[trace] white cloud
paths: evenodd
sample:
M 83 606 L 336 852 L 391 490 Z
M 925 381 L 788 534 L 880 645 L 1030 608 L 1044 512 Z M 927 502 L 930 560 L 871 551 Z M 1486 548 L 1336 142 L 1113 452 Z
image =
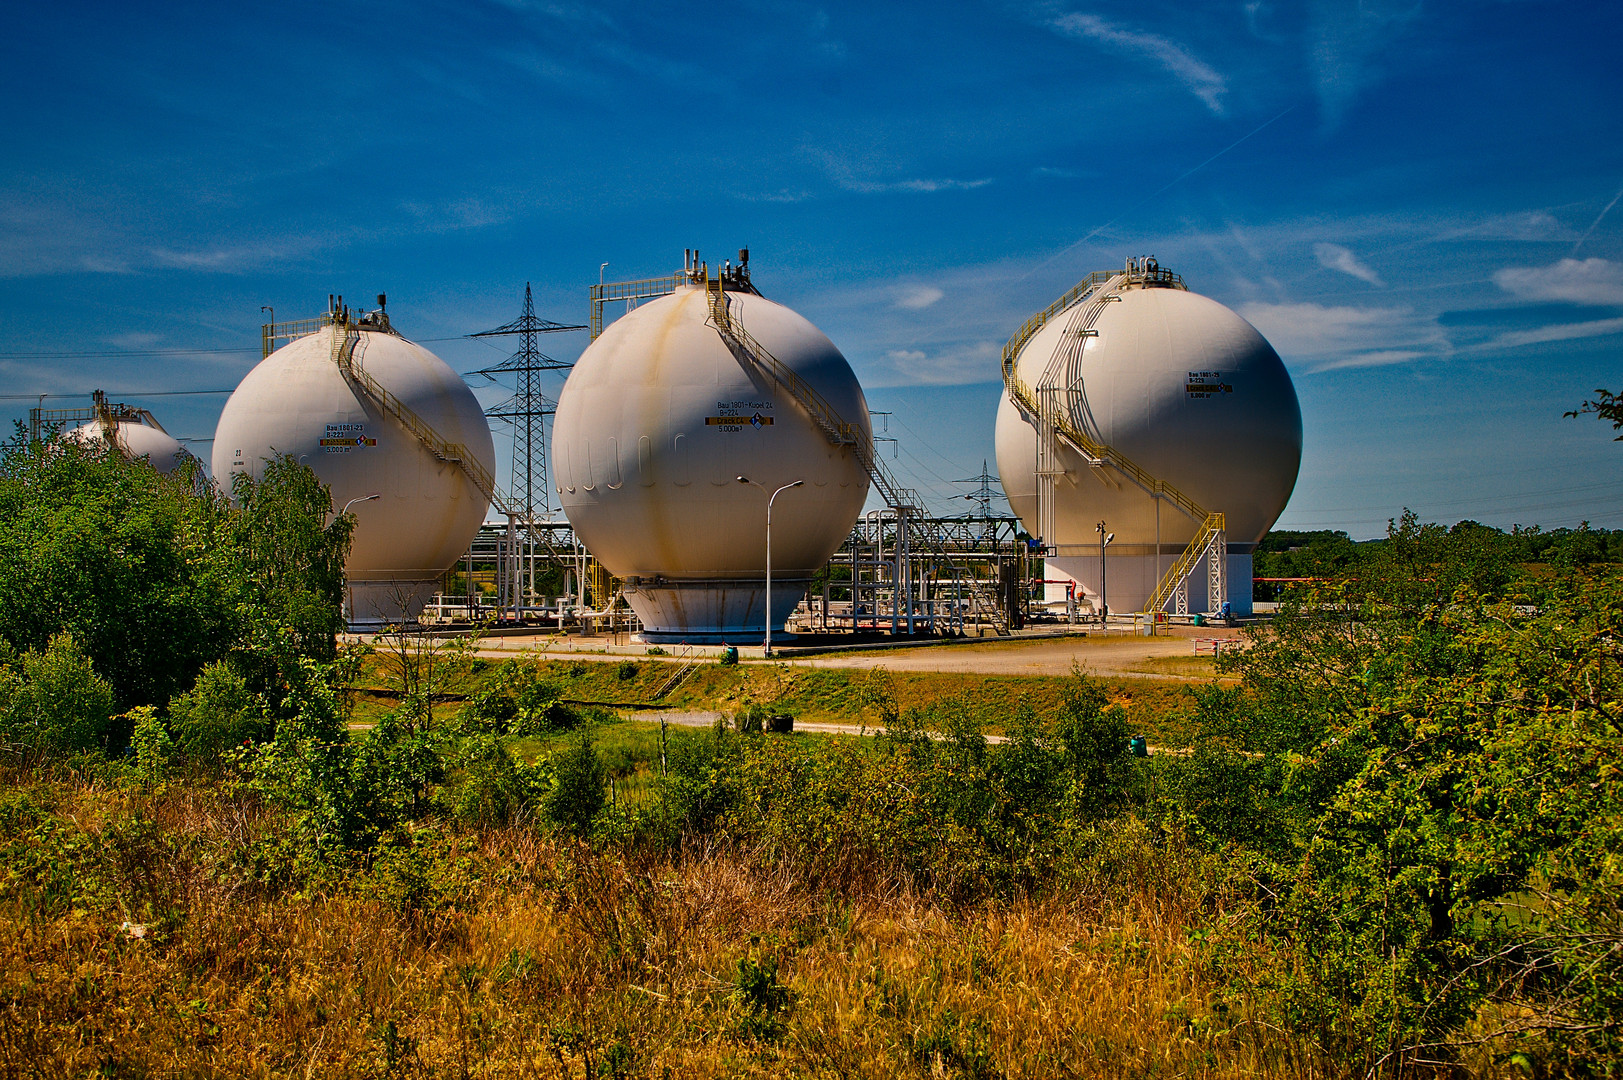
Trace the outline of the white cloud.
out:
M 1239 311 L 1265 336 L 1286 361 L 1308 373 L 1356 367 L 1382 366 L 1449 354 L 1453 347 L 1433 316 L 1423 315 L 1408 307 L 1371 307 L 1329 306 L 1312 303 L 1255 303 L 1244 305 Z
M 1364 0 L 1356 4 L 1320 0 L 1310 6 L 1309 60 L 1313 68 L 1322 117 L 1327 128 L 1336 128 L 1362 92 L 1385 78 L 1382 61 L 1392 56 L 1394 42 L 1422 13 L 1419 0 Z
M 840 186 L 849 191 L 868 194 L 900 192 L 905 193 L 930 193 L 942 191 L 973 190 L 991 183 L 991 178 L 973 180 L 917 178 L 890 182 L 875 182 L 844 179 L 839 180 Z
M 1565 258 L 1547 267 L 1508 267 L 1495 272 L 1493 279 L 1500 288 L 1521 300 L 1532 301 L 1551 301 L 1591 305 L 1623 305 L 1623 264 L 1600 258 L 1580 260 Z
M 864 384 L 880 387 L 918 385 L 957 385 L 988 382 L 998 378 L 997 360 L 1000 355 L 1000 345 L 989 340 L 949 346 L 932 354 L 920 349 L 895 349 L 887 351 L 877 373 L 863 375 Z
M 1376 286 L 1385 286 L 1378 274 L 1348 249 L 1339 245 L 1321 242 L 1314 245 L 1314 253 L 1321 266 L 1344 273 Z
M 1574 323 L 1556 324 L 1525 331 L 1517 331 L 1502 333 L 1481 347 L 1487 349 L 1513 348 L 1530 345 L 1610 335 L 1623 333 L 1623 317 Z
M 282 241 L 213 246 L 207 249 L 181 250 L 159 247 L 149 249 L 150 262 L 155 266 L 173 269 L 212 271 L 224 273 L 240 273 L 311 254 L 325 245 L 323 239 L 316 237 L 293 237 Z
M 914 285 L 895 289 L 895 305 L 910 310 L 920 310 L 930 306 L 942 299 L 944 295 L 943 290 L 932 286 Z
M 1051 26 L 1072 38 L 1090 40 L 1122 53 L 1135 54 L 1155 61 L 1180 82 L 1215 114 L 1223 115 L 1225 110 L 1221 98 L 1228 91 L 1225 77 L 1172 40 L 1158 35 L 1121 28 L 1093 14 L 1070 13 L 1052 20 Z

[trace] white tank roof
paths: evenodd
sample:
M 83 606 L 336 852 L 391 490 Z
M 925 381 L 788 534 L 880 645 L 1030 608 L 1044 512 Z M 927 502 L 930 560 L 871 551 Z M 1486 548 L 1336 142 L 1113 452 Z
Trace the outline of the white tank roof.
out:
M 109 429 L 113 432 L 117 447 L 125 456 L 133 460 L 146 459 L 155 471 L 167 475 L 194 458 L 179 441 L 161 429 L 131 418 L 120 418 L 110 422 L 103 419 L 93 420 L 62 433 L 60 439 L 84 445 L 107 445 Z

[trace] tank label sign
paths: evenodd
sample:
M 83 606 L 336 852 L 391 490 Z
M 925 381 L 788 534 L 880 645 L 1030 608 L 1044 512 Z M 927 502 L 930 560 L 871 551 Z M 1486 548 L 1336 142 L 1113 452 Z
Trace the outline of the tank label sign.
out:
M 1192 399 L 1203 399 L 1233 392 L 1232 384 L 1224 382 L 1222 371 L 1188 371 L 1186 377 L 1186 395 Z
M 349 453 L 353 447 L 376 446 L 376 438 L 365 436 L 365 425 L 357 423 L 335 423 L 326 425 L 324 437 L 319 441 L 324 453 Z
M 772 413 L 773 401 L 757 401 L 737 400 L 733 401 L 717 401 L 717 408 L 721 415 L 706 417 L 706 426 L 717 427 L 724 431 L 739 431 L 747 427 L 758 429 L 774 424 Z

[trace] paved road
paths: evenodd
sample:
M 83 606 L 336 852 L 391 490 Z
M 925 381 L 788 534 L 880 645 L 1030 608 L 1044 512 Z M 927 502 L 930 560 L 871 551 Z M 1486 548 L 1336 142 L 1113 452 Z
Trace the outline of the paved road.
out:
M 1177 628 L 1153 638 L 1121 634 L 993 640 L 870 651 L 855 650 L 809 655 L 779 655 L 774 661 L 794 666 L 1017 675 L 1067 675 L 1074 661 L 1090 674 L 1185 681 L 1211 676 L 1138 670 L 1146 661 L 1192 656 L 1194 639 L 1236 640 L 1239 632 L 1231 628 Z M 479 648 L 480 656 L 497 657 L 523 652 L 543 658 L 614 662 L 648 655 L 645 646 L 617 645 L 604 639 L 560 638 L 552 635 L 484 639 Z M 759 662 L 744 649 L 743 663 Z
M 707 728 L 713 726 L 724 714 L 712 711 L 674 711 L 635 711 L 624 714 L 627 720 L 657 723 L 661 718 L 673 725 Z M 858 725 L 814 722 L 803 722 L 797 719 L 794 730 L 808 733 L 854 735 L 873 735 L 880 729 Z M 990 734 L 985 736 L 988 743 L 999 744 L 1006 741 L 1004 736 Z

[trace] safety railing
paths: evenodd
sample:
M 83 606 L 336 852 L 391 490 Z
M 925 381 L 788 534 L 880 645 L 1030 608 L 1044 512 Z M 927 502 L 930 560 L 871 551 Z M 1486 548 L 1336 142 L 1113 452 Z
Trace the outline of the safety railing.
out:
M 1195 536 L 1158 583 L 1146 603 L 1145 612 L 1153 613 L 1161 611 L 1193 573 L 1201 558 L 1210 553 L 1214 558 L 1221 557 L 1223 544 L 1225 521 L 1223 513 L 1213 513 L 1204 520 Z M 1209 604 L 1219 605 L 1222 598 L 1208 597 Z
M 362 336 L 360 332 L 335 322 L 333 326 L 332 358 L 335 364 L 369 397 L 404 427 L 438 460 L 456 465 L 500 513 L 507 513 L 508 509 L 492 475 L 474 457 L 465 445 L 446 440 L 424 419 L 355 362 L 356 348 Z
M 1007 622 L 995 598 L 987 599 L 979 579 L 960 568 L 944 546 L 936 543 L 928 533 L 911 524 L 919 505 L 918 494 L 898 484 L 873 451 L 871 440 L 861 438 L 856 427 L 845 420 L 819 392 L 770 352 L 733 317 L 720 279 L 705 281 L 711 323 L 736 354 L 751 361 L 781 387 L 802 408 L 834 446 L 850 446 L 887 506 L 897 508 L 909 531 L 925 552 L 945 563 L 966 585 L 973 607 L 1001 636 L 1009 633 Z
M 612 282 L 591 286 L 590 336 L 593 341 L 603 332 L 603 305 L 609 302 L 652 298 L 670 294 L 689 280 L 688 273 L 677 272 L 671 275 L 631 281 Z

